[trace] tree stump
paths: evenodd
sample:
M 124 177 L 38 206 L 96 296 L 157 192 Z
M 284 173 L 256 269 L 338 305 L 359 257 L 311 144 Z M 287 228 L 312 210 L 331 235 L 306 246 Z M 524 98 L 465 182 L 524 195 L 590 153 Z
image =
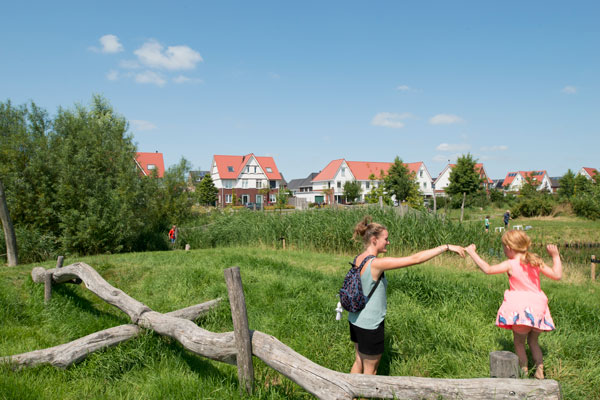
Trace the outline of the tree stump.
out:
M 490 353 L 490 376 L 493 378 L 519 378 L 520 374 L 519 361 L 517 355 L 508 351 L 496 351 Z

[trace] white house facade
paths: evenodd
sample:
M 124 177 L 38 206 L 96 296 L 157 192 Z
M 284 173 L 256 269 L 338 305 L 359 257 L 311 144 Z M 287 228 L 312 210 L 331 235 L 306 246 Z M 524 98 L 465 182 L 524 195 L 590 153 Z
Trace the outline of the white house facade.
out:
M 540 171 L 523 171 L 509 172 L 503 182 L 503 190 L 511 192 L 518 192 L 526 182 L 527 178 L 531 178 L 538 191 L 546 190 L 552 193 L 552 185 L 549 177 L 545 169 Z
M 210 174 L 215 186 L 218 190 L 218 205 L 244 205 L 250 203 L 255 203 L 259 206 L 275 202 L 277 193 L 280 187 L 284 186 L 284 181 L 272 157 L 258 157 L 251 153 L 244 156 L 214 155 L 211 164 Z M 233 204 L 234 196 L 238 200 L 237 204 Z

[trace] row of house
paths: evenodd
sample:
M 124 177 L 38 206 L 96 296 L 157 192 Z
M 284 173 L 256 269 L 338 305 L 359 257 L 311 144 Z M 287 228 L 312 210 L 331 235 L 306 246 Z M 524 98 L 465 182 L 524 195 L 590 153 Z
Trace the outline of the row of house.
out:
M 280 172 L 273 158 L 257 156 L 251 153 L 243 156 L 214 155 L 209 171 L 190 171 L 190 187 L 200 182 L 206 173 L 210 175 L 218 191 L 218 205 L 232 204 L 234 196 L 243 204 L 255 204 L 259 207 L 264 204 L 273 203 L 280 188 L 287 187 L 295 197 L 314 203 L 343 203 L 344 183 L 351 181 L 359 182 L 361 189 L 359 201 L 364 201 L 365 196 L 374 188 L 383 184 L 383 178 L 394 162 L 378 162 L 350 161 L 343 159 L 333 160 L 319 172 L 313 172 L 305 178 L 286 181 Z M 529 178 L 537 184 L 537 189 L 557 192 L 559 177 L 550 178 L 545 170 L 535 171 L 520 171 L 508 172 L 504 179 L 491 180 L 482 163 L 475 164 L 475 169 L 481 178 L 483 187 L 487 190 L 496 189 L 516 193 Z M 436 178 L 432 176 L 423 162 L 415 162 L 404 164 L 414 176 L 423 197 L 445 196 L 445 190 L 450 182 L 450 175 L 456 164 L 448 164 Z M 164 176 L 164 163 L 162 153 L 138 153 L 136 161 L 142 173 L 147 176 L 155 173 L 159 177 Z M 598 174 L 598 169 L 583 167 L 577 173 L 590 179 Z

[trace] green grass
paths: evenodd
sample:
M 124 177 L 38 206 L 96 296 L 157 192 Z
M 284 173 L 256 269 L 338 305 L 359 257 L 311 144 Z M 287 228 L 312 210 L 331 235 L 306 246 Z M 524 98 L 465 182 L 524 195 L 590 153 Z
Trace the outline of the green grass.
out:
M 222 270 L 231 266 L 240 266 L 247 305 L 250 328 L 270 334 L 311 360 L 333 370 L 348 372 L 353 361 L 353 347 L 349 341 L 347 321 L 335 321 L 336 295 L 348 266 L 349 256 L 304 251 L 238 247 L 199 250 L 115 255 L 67 259 L 66 263 L 84 261 L 96 268 L 107 281 L 157 311 L 166 312 L 219 297 L 228 298 Z M 489 376 L 489 351 L 513 349 L 511 332 L 493 326 L 494 318 L 508 284 L 505 276 L 487 276 L 451 255 L 437 258 L 436 262 L 389 273 L 388 316 L 386 322 L 386 349 L 379 371 L 382 375 L 469 378 Z M 240 398 L 236 367 L 208 360 L 185 351 L 176 341 L 149 333 L 111 349 L 90 355 L 86 360 L 65 370 L 47 366 L 15 371 L 0 366 L 0 399 L 157 399 L 161 398 L 202 399 Z M 57 286 L 49 306 L 43 304 L 43 285 L 33 284 L 29 276 L 32 264 L 14 268 L 2 268 L 0 274 L 0 355 L 10 355 L 61 344 L 98 330 L 129 322 L 124 313 L 105 303 L 82 286 L 65 285 Z M 600 399 L 600 343 L 598 339 L 600 286 L 592 283 L 554 282 L 544 279 L 542 285 L 549 298 L 557 330 L 541 336 L 547 376 L 560 381 L 565 399 Z M 310 399 L 311 395 L 255 358 L 256 399 Z M 226 300 L 219 308 L 196 322 L 209 331 L 224 332 L 233 330 L 229 308 Z

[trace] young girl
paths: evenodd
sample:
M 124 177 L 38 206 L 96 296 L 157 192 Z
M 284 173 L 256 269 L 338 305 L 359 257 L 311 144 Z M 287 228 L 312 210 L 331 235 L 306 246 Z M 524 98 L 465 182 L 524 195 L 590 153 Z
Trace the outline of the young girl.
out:
M 363 291 L 367 295 L 381 277 L 381 281 L 368 300 L 365 308 L 358 312 L 350 312 L 348 317 L 350 328 L 350 335 L 355 347 L 355 360 L 350 373 L 368 374 L 375 375 L 384 349 L 384 320 L 387 308 L 387 299 L 386 295 L 387 281 L 383 271 L 406 267 L 427 261 L 447 251 L 453 251 L 464 257 L 464 249 L 459 246 L 446 244 L 405 257 L 385 257 L 377 258 L 378 254 L 387 253 L 388 237 L 388 231 L 383 225 L 370 222 L 370 217 L 367 216 L 355 226 L 354 238 L 361 237 L 366 249 L 354 259 L 354 264 L 361 267 L 361 280 Z
M 553 261 L 553 267 L 548 267 L 538 255 L 528 252 L 531 242 L 529 238 L 523 231 L 515 230 L 509 230 L 502 237 L 504 252 L 508 259 L 496 265 L 491 266 L 478 255 L 474 243 L 467 247 L 466 251 L 480 268 L 487 274 L 508 273 L 510 288 L 504 292 L 504 300 L 497 314 L 496 325 L 513 331 L 514 345 L 523 374 L 527 374 L 527 356 L 525 348 L 526 340 L 529 345 L 536 368 L 535 377 L 539 379 L 544 379 L 542 352 L 538 342 L 538 338 L 541 332 L 554 330 L 555 328 L 548 306 L 548 299 L 540 287 L 540 272 L 549 278 L 555 280 L 560 280 L 562 276 L 562 265 L 559 253 L 556 245 L 548 245 L 547 250 Z

